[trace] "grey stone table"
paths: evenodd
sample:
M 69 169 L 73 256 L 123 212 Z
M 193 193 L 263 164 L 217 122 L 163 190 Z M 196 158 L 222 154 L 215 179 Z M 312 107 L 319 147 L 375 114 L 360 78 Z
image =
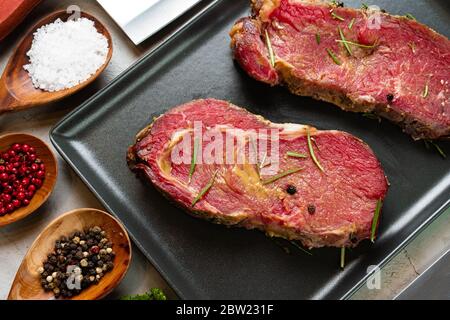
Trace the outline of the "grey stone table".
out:
M 58 103 L 35 109 L 13 114 L 1 115 L 0 120 L 0 135 L 13 132 L 24 132 L 33 134 L 49 142 L 48 134 L 50 129 L 65 115 L 107 84 L 164 38 L 153 38 L 138 47 L 134 46 L 95 1 L 83 0 L 46 0 L 27 18 L 25 22 L 0 44 L 0 71 L 4 68 L 9 57 L 19 40 L 34 23 L 52 11 L 64 9 L 73 4 L 78 5 L 82 10 L 90 12 L 104 22 L 112 34 L 114 43 L 114 54 L 110 65 L 97 81 L 82 92 Z M 70 210 L 84 207 L 103 208 L 87 188 L 62 159 L 58 157 L 59 167 L 59 178 L 54 192 L 46 204 L 41 207 L 39 211 L 24 220 L 0 229 L 0 299 L 6 298 L 12 281 L 24 255 L 35 238 L 48 223 L 61 214 Z M 438 257 L 450 247 L 450 209 L 440 217 L 394 258 L 381 272 L 381 288 L 377 290 L 370 290 L 364 287 L 357 292 L 353 298 L 358 299 L 391 299 L 428 267 Z M 134 248 L 132 264 L 127 276 L 110 297 L 115 298 L 128 294 L 142 293 L 152 287 L 162 287 L 172 299 L 177 297 L 159 274 L 138 250 Z

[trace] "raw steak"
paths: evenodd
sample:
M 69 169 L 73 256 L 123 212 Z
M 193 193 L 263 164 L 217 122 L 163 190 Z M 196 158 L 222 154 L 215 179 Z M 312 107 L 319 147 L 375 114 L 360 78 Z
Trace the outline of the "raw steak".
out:
M 348 133 L 337 131 L 320 131 L 309 126 L 293 124 L 275 124 L 224 101 L 210 99 L 194 101 L 173 109 L 156 119 L 153 123 L 138 134 L 136 144 L 129 149 L 128 160 L 130 168 L 148 180 L 167 197 L 196 217 L 207 219 L 215 223 L 261 230 L 272 236 L 301 241 L 307 247 L 337 246 L 354 246 L 371 235 L 371 228 L 377 203 L 384 200 L 388 187 L 383 169 L 371 149 L 362 141 Z M 245 142 L 240 145 L 226 144 L 212 152 L 209 143 L 216 142 L 232 129 L 242 129 L 234 133 Z M 194 136 L 194 127 L 203 129 L 203 144 Z M 231 149 L 232 162 L 219 163 Z M 219 161 L 206 162 L 206 155 L 214 154 Z M 198 162 L 193 172 L 190 167 L 195 154 Z M 173 154 L 186 157 L 183 163 L 174 159 Z M 237 162 L 239 151 L 243 151 L 245 161 Z M 275 163 L 280 167 L 274 172 L 269 172 Z M 180 148 L 185 142 L 188 146 L 186 153 Z M 304 158 L 288 156 L 291 151 Z M 277 145 L 274 149 L 258 147 L 265 144 L 270 147 Z M 271 150 L 277 150 L 279 155 L 277 160 Z M 259 156 L 251 163 L 251 154 Z M 202 198 L 197 196 L 207 189 Z M 316 156 L 317 162 L 312 161 L 312 155 Z M 278 179 L 281 174 L 292 173 Z M 252 132 L 262 133 L 255 137 Z M 274 140 L 273 132 L 279 135 Z M 206 188 L 212 181 L 212 187 Z M 194 124 L 201 121 L 201 126 Z M 313 151 L 309 149 L 308 140 Z
M 450 43 L 448 39 L 410 17 L 394 16 L 378 11 L 339 7 L 330 1 L 308 0 L 252 0 L 254 16 L 239 20 L 232 29 L 231 34 L 234 57 L 248 74 L 257 80 L 273 85 L 285 85 L 295 94 L 311 97 L 333 103 L 346 111 L 375 113 L 396 123 L 415 139 L 436 139 L 450 136 L 450 95 L 449 91 L 450 71 Z

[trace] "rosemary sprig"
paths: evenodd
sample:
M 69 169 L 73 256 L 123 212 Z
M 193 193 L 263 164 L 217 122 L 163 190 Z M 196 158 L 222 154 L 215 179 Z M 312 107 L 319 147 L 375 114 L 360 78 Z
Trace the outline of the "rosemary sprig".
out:
M 333 11 L 331 11 L 331 16 L 335 19 L 342 21 L 345 21 L 345 19 L 337 14 Z
M 424 88 L 424 90 L 422 94 L 423 99 L 424 98 L 428 98 L 427 97 L 429 93 L 429 87 L 428 83 L 427 83 Z
M 307 155 L 298 153 L 296 152 L 289 151 L 285 154 L 289 157 L 300 158 L 307 158 Z
M 199 145 L 199 141 L 198 138 L 194 140 L 194 144 L 193 153 L 191 159 L 191 164 L 189 174 L 189 182 L 190 182 L 196 167 L 197 157 Z
M 416 21 L 417 19 L 411 14 L 409 13 L 405 15 L 405 17 L 411 20 L 412 20 Z
M 298 172 L 304 169 L 302 168 L 294 168 L 296 169 L 291 169 L 276 175 L 271 178 L 262 181 L 263 186 L 264 185 L 270 184 L 272 183 L 287 176 Z
M 311 136 L 309 130 L 307 130 L 307 136 L 308 146 L 311 157 L 313 161 L 319 169 L 323 172 L 325 172 L 324 168 L 323 167 L 318 160 L 315 155 L 312 143 Z
M 317 34 L 315 35 L 317 44 L 320 45 L 321 41 L 321 37 L 319 33 L 315 33 Z
M 213 175 L 211 179 L 207 185 L 203 188 L 197 196 L 192 202 L 192 207 L 194 207 L 197 202 L 210 190 L 214 183 L 218 172 L 218 170 L 216 170 Z
M 351 30 L 355 22 L 355 18 L 352 18 L 351 22 L 349 23 L 348 28 Z
M 365 45 L 346 40 L 336 40 L 336 42 L 344 43 L 355 46 L 363 48 L 366 48 L 371 49 L 375 47 L 376 45 L 377 44 L 369 45 Z
M 270 60 L 272 67 L 275 67 L 275 58 L 273 49 L 269 35 L 267 29 L 265 31 L 266 40 L 269 53 L 270 59 Z
M 328 54 L 331 58 L 337 65 L 341 65 L 342 63 L 337 57 L 335 53 L 332 50 L 327 48 L 326 50 Z
M 349 55 L 352 56 L 352 52 L 349 45 L 346 40 L 343 32 L 341 28 L 340 27 L 339 25 L 338 27 L 338 31 L 341 38 L 341 40 Z
M 305 253 L 311 256 L 313 255 L 312 253 L 308 251 L 303 248 L 298 244 L 294 241 L 290 241 L 292 245 L 300 250 Z
M 340 265 L 341 269 L 344 269 L 345 267 L 345 256 L 346 248 L 344 247 L 341 248 L 340 259 Z
M 383 203 L 381 199 L 380 198 L 377 202 L 373 220 L 372 222 L 371 233 L 371 242 L 374 243 L 376 234 L 376 231 L 378 223 L 380 213 Z
M 361 4 L 361 8 L 367 10 L 369 8 L 367 4 L 363 3 Z

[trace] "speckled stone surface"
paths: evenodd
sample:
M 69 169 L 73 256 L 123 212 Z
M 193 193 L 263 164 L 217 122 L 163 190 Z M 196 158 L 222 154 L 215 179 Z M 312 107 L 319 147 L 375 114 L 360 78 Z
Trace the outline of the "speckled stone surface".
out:
M 114 43 L 114 54 L 110 65 L 99 79 L 84 91 L 58 103 L 27 111 L 0 116 L 0 134 L 15 132 L 24 132 L 33 134 L 49 142 L 48 134 L 50 129 L 65 115 L 108 83 L 154 46 L 159 39 L 152 39 L 137 47 L 126 37 L 95 1 L 85 0 L 46 0 L 26 19 L 27 20 L 0 44 L 0 71 L 4 67 L 15 46 L 28 29 L 38 20 L 53 11 L 64 9 L 73 4 L 80 6 L 82 10 L 89 12 L 104 22 L 112 34 Z M 31 216 L 24 220 L 0 229 L 0 299 L 6 298 L 12 281 L 24 255 L 35 238 L 48 223 L 61 214 L 70 210 L 83 207 L 102 208 L 100 204 L 87 188 L 62 159 L 58 156 L 59 168 L 59 177 L 55 190 L 47 203 Z M 352 299 L 392 299 L 405 287 L 430 265 L 450 247 L 450 209 L 426 229 L 381 270 L 380 280 L 380 289 L 369 289 L 366 285 L 358 290 Z M 172 299 L 176 296 L 159 274 L 138 250 L 134 248 L 132 265 L 126 277 L 117 289 L 109 297 L 113 299 L 129 294 L 142 293 L 152 287 L 162 287 Z

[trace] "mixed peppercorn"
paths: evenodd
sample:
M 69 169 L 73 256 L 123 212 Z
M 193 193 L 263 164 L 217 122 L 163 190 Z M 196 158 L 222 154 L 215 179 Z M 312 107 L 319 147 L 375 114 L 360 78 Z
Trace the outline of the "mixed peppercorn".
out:
M 45 165 L 37 156 L 35 148 L 26 144 L 17 144 L 11 146 L 7 151 L 0 153 L 0 216 L 3 216 L 16 210 L 21 207 L 28 206 L 35 193 L 42 187 L 46 173 Z
M 113 244 L 108 240 L 106 232 L 96 226 L 84 231 L 78 231 L 67 237 L 62 237 L 55 242 L 54 251 L 48 255 L 46 260 L 41 267 L 37 270 L 41 278 L 41 285 L 45 291 L 52 291 L 55 297 L 69 298 L 78 294 L 85 289 L 99 282 L 105 274 L 113 269 L 115 253 L 112 248 Z

